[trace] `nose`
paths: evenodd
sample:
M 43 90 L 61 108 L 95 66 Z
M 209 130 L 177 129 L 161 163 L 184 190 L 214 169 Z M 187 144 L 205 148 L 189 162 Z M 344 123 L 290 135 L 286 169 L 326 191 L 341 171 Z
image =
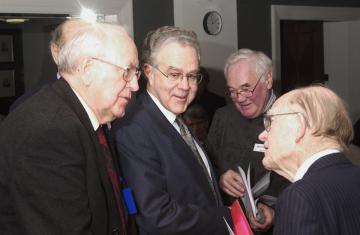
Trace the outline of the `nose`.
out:
M 234 102 L 241 102 L 239 103 L 246 101 L 244 100 L 248 99 L 240 94 L 236 94 L 236 95 L 233 99 Z
M 135 92 L 139 90 L 138 80 L 134 78 L 134 80 L 133 78 L 130 82 L 129 80 L 127 87 L 128 86 L 132 92 Z
M 188 78 L 185 76 L 179 81 L 178 87 L 185 90 L 189 90 L 189 86 L 190 87 Z
M 259 134 L 258 139 L 263 142 L 265 142 L 267 138 L 268 133 L 265 129 L 263 132 Z

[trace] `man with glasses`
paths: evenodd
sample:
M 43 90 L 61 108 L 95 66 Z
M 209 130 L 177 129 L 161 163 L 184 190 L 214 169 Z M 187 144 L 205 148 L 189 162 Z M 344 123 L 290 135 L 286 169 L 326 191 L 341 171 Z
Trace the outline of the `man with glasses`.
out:
M 142 59 L 144 73 L 147 79 L 147 89 L 138 98 L 126 117 L 114 125 L 113 130 L 116 136 L 116 144 L 124 174 L 128 183 L 133 190 L 138 211 L 137 222 L 141 234 L 186 234 L 190 235 L 209 234 L 229 234 L 224 219 L 231 227 L 232 223 L 229 208 L 223 205 L 219 192 L 214 172 L 205 152 L 199 143 L 192 135 L 182 119 L 182 115 L 193 100 L 202 77 L 199 72 L 200 52 L 199 43 L 194 32 L 171 26 L 164 26 L 148 33 L 144 41 Z
M 214 116 L 208 135 L 206 145 L 210 156 L 220 177 L 219 181 L 220 187 L 227 195 L 223 194 L 226 204 L 230 205 L 235 198 L 239 198 L 243 196 L 244 188 L 242 180 L 238 171 L 238 166 L 240 166 L 246 171 L 250 163 L 252 173 L 251 178 L 253 184 L 266 174 L 266 170 L 261 163 L 263 156 L 263 145 L 258 141 L 257 136 L 263 130 L 262 121 L 263 113 L 270 108 L 276 98 L 272 89 L 273 80 L 272 75 L 272 62 L 270 58 L 261 52 L 248 49 L 240 49 L 229 56 L 225 65 L 224 72 L 228 89 L 226 93 L 233 103 L 217 110 Z M 276 174 L 272 174 L 271 179 L 270 188 L 264 193 L 269 195 L 276 196 L 286 184 L 286 180 Z M 257 230 L 266 231 L 270 227 L 272 222 L 270 218 L 263 224 L 258 223 L 252 226 Z M 259 203 L 259 207 L 264 211 L 266 215 L 271 215 L 271 209 Z
M 15 109 L 1 125 L 0 133 L 0 148 L 2 152 L 0 158 L 0 234 L 77 234 L 122 235 L 137 234 L 133 221 L 127 212 L 123 198 L 120 192 L 122 185 L 117 159 L 113 154 L 100 126 L 124 116 L 126 107 L 132 95 L 138 88 L 137 80 L 139 76 L 137 50 L 133 41 L 122 27 L 108 24 L 93 23 L 73 29 L 77 31 L 62 47 L 57 55 L 58 71 L 62 77 L 52 83 L 42 86 L 40 90 L 27 99 Z
M 339 234 L 359 234 L 360 228 L 360 168 L 355 166 L 346 158 L 347 152 L 353 136 L 352 124 L 343 101 L 330 89 L 318 85 L 293 90 L 280 97 L 264 115 L 264 123 L 265 129 L 259 136 L 259 140 L 264 142 L 265 154 L 263 161 L 265 167 L 283 176 L 293 183 L 280 194 L 276 207 L 276 218 L 274 226 L 274 234 L 278 235 L 299 234 L 314 234 L 318 235 Z

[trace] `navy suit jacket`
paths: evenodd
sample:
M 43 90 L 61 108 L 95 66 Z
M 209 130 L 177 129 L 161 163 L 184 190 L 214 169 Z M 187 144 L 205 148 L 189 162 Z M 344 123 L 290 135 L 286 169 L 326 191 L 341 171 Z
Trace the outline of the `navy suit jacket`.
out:
M 342 153 L 336 153 L 325 156 L 316 161 L 309 169 L 302 179 L 296 182 L 283 191 L 278 200 L 276 207 L 274 235 L 283 235 L 319 235 L 360 234 L 360 168 L 351 164 Z
M 28 234 L 77 235 L 84 234 L 103 235 L 118 234 L 119 228 L 119 218 L 111 185 L 106 173 L 104 159 L 94 130 L 87 113 L 70 87 L 64 80 L 60 79 L 49 85 L 43 86 L 40 90 L 11 112 L 1 126 L 0 143 L 1 154 L 0 159 L 0 234 Z
M 164 234 L 168 235 L 177 234 L 197 235 L 202 234 L 228 234 L 223 218 L 227 218 L 228 223 L 232 226 L 229 209 L 222 205 L 215 177 L 213 179 L 219 204 L 215 199 L 205 174 L 193 153 L 174 127 L 160 111 L 147 92 L 144 92 L 137 100 L 129 113 L 114 126 L 116 133 L 116 145 L 118 150 L 123 171 L 128 183 L 133 189 L 138 209 L 137 222 L 141 234 Z

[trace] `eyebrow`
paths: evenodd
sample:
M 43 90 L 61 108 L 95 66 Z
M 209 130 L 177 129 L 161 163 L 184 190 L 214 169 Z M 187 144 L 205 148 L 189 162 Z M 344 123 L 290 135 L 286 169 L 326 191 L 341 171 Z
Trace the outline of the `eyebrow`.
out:
M 183 69 L 182 69 L 169 65 L 167 69 L 168 70 L 176 70 L 180 72 L 180 71 L 183 72 L 184 72 Z M 187 72 L 190 73 L 198 73 L 199 71 L 199 69 L 194 69 L 193 71 Z
M 248 82 L 242 84 L 238 87 L 240 88 L 236 88 L 230 87 L 228 85 L 228 89 L 239 90 L 239 89 L 250 88 L 252 85 Z

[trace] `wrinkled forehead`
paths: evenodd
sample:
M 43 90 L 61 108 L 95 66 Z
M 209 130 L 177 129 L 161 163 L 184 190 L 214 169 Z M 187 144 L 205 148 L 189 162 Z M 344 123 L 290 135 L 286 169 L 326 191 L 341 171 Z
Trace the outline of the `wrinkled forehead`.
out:
M 295 105 L 290 103 L 289 98 L 290 97 L 286 94 L 276 100 L 272 106 L 267 112 L 269 115 L 281 113 L 287 113 L 296 111 Z

